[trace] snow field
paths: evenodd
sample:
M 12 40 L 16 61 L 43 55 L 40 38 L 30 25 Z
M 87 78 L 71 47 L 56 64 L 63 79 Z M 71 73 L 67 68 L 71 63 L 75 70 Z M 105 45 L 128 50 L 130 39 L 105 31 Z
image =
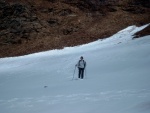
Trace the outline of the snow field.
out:
M 150 36 L 146 36 L 142 38 L 136 39 L 132 39 L 134 33 L 141 30 L 147 26 L 147 25 L 141 27 L 131 26 L 106 39 L 75 47 L 65 48 L 62 50 L 55 50 L 38 53 L 25 56 L 16 57 L 8 58 L 1 58 L 0 61 L 0 113 L 149 113 L 150 111 L 150 68 Z M 75 77 L 72 81 L 75 64 L 79 61 L 80 56 L 83 56 L 87 63 L 85 77 L 83 80 L 77 79 L 78 69 L 75 70 Z

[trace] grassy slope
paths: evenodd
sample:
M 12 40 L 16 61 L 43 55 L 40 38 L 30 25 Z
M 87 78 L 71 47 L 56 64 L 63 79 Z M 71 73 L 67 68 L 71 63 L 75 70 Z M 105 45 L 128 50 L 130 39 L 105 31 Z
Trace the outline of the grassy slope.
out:
M 15 4 L 20 4 L 26 7 L 26 9 L 24 13 L 18 16 L 14 15 L 8 15 L 9 19 L 15 20 L 19 18 L 21 21 L 20 26 L 16 26 L 19 28 L 12 28 L 8 27 L 7 29 L 0 29 L 1 33 L 6 35 L 1 35 L 0 42 L 0 57 L 4 57 L 28 54 L 52 49 L 60 49 L 67 46 L 73 46 L 91 42 L 99 39 L 108 37 L 112 35 L 122 29 L 128 26 L 133 25 L 138 25 L 138 26 L 149 23 L 149 19 L 150 15 L 149 12 L 149 8 L 138 5 L 139 6 L 128 4 L 127 0 L 122 0 L 113 4 L 101 6 L 99 10 L 95 11 L 91 11 L 90 8 L 82 8 L 84 9 L 79 8 L 77 4 L 72 5 L 72 4 L 65 3 L 61 1 L 52 3 L 47 0 L 33 0 L 28 1 L 20 0 L 16 1 L 12 0 L 6 0 L 10 5 Z M 12 33 L 11 30 L 21 29 L 21 32 L 18 34 Z M 5 18 L 0 21 L 5 21 L 6 16 Z

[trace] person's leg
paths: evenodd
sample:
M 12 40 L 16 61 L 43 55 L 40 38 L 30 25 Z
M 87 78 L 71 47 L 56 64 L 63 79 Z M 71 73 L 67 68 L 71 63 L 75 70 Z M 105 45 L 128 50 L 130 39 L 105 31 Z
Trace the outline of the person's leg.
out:
M 84 77 L 84 68 L 80 69 L 82 70 L 81 73 L 81 79 L 85 78 Z
M 81 68 L 79 68 L 78 78 L 81 78 Z

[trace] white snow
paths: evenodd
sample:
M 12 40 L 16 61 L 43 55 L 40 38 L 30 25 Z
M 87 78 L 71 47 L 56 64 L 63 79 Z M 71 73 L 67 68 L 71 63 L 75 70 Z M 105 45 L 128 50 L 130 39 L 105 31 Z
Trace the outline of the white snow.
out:
M 143 29 L 149 25 L 146 25 L 141 27 L 131 26 L 119 32 L 108 38 L 103 40 L 99 40 L 91 43 L 79 46 L 73 47 L 68 47 L 61 50 L 55 50 L 32 54 L 24 56 L 8 58 L 1 58 L 0 61 L 0 113 L 150 113 L 150 44 L 150 36 L 146 36 L 138 39 L 132 39 L 134 33 Z M 77 79 L 78 69 L 75 70 L 75 77 L 72 81 L 75 64 L 79 61 L 80 56 L 83 56 L 87 63 L 85 77 L 83 80 Z

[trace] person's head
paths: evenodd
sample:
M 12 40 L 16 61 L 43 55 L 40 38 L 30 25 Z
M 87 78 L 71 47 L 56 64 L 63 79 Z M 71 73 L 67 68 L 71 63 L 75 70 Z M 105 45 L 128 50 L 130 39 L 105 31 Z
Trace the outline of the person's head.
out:
M 80 59 L 83 60 L 83 56 L 81 56 Z

